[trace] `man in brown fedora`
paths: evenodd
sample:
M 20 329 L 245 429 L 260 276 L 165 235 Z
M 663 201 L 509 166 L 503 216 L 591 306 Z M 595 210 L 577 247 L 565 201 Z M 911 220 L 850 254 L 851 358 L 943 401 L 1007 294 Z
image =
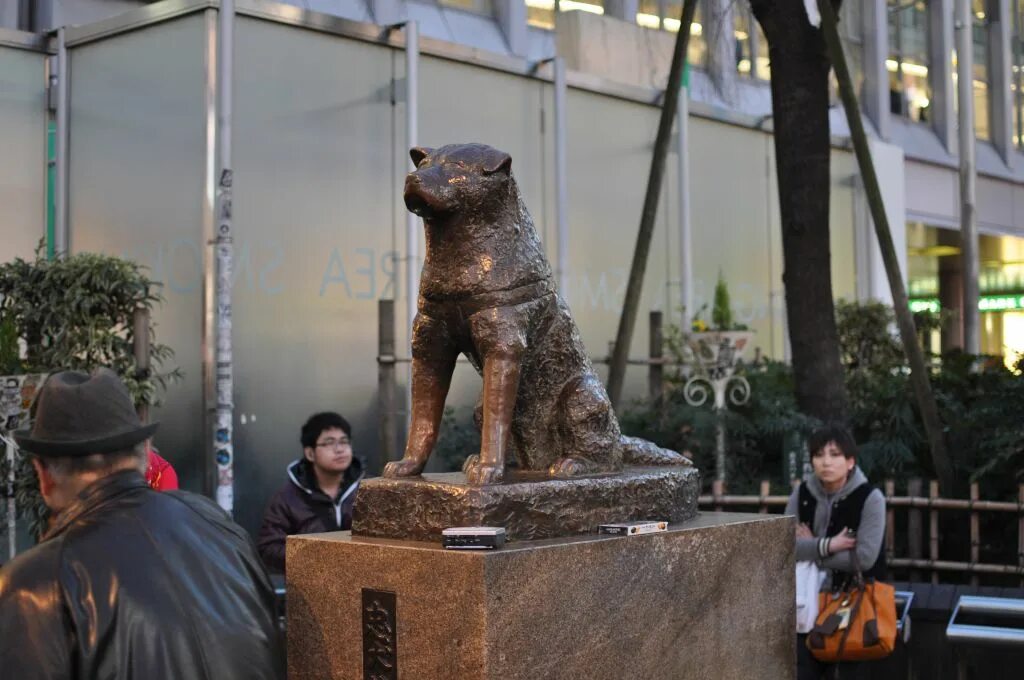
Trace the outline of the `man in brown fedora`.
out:
M 209 499 L 179 491 L 160 493 L 149 488 L 142 474 L 146 464 L 145 441 L 158 427 L 140 423 L 126 387 L 113 372 L 102 368 L 91 375 L 71 371 L 54 374 L 40 390 L 33 428 L 14 433 L 19 447 L 31 455 L 44 500 L 56 516 L 42 542 L 0 569 L 0 675 L 20 680 L 116 678 L 122 679 L 257 680 L 283 677 L 283 664 L 273 610 L 273 590 L 249 536 Z

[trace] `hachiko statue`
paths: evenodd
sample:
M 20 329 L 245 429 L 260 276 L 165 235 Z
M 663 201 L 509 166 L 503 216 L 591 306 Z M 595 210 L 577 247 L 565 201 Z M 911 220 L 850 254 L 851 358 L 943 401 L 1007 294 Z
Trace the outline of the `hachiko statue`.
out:
M 437 149 L 413 148 L 410 154 L 417 168 L 406 177 L 404 197 L 408 209 L 425 220 L 427 247 L 412 338 L 412 422 L 404 459 L 386 464 L 385 477 L 411 476 L 421 473 L 435 444 L 457 355 L 464 353 L 483 376 L 481 451 L 467 459 L 464 469 L 470 485 L 490 484 L 502 480 L 508 452 L 513 451 L 523 470 L 547 470 L 554 477 L 618 471 L 625 461 L 640 464 L 689 464 L 686 458 L 645 441 L 622 436 L 604 387 L 595 374 L 566 304 L 555 292 L 550 268 L 512 173 L 510 156 L 485 144 L 448 145 Z

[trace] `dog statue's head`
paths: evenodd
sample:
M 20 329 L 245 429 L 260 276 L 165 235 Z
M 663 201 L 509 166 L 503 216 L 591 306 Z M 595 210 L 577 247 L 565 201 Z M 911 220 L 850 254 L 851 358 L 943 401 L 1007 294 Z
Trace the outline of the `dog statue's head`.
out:
M 486 213 L 489 206 L 500 208 L 509 194 L 511 179 L 511 158 L 509 154 L 483 144 L 448 145 L 435 149 L 415 147 L 409 151 L 416 168 L 406 176 L 404 197 L 407 208 L 413 213 L 427 220 L 443 220 L 448 216 L 467 210 Z

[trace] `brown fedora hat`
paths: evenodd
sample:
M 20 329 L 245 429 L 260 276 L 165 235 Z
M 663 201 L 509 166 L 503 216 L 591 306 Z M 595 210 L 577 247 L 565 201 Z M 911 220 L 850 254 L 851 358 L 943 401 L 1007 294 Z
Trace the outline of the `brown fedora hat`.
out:
M 40 389 L 35 406 L 35 419 L 31 430 L 19 430 L 13 434 L 20 449 L 39 456 L 68 457 L 111 452 L 128 449 L 149 437 L 157 430 L 158 423 L 145 425 L 140 421 L 127 388 L 117 375 L 108 368 L 99 368 L 90 375 L 80 371 L 65 371 L 51 375 Z

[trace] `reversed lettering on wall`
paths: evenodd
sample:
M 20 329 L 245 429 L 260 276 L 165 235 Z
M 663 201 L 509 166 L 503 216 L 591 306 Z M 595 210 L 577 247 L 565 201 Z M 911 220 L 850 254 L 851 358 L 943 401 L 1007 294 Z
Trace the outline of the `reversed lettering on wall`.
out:
M 396 598 L 395 593 L 363 588 L 362 593 L 363 680 L 397 680 L 398 676 Z

